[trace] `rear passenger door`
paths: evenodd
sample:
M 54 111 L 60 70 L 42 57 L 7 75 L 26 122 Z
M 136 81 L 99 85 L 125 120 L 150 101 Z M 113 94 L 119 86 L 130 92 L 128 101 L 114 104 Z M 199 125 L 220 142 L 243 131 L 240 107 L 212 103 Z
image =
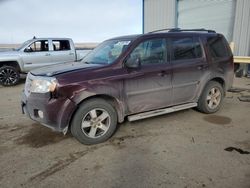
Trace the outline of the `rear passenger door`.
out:
M 183 37 L 177 37 L 171 38 L 171 62 L 173 70 L 173 76 L 172 80 L 173 88 L 173 105 L 176 105 L 191 102 L 196 102 L 197 98 L 197 94 L 200 86 L 200 83 L 205 74 L 206 70 L 208 69 L 208 65 L 205 59 L 204 52 L 201 44 L 201 40 L 197 37 L 189 36 Z
M 52 49 L 51 54 L 53 62 L 53 63 L 57 64 L 58 63 L 72 62 L 75 61 L 76 57 L 75 56 L 75 51 L 70 44 L 69 40 L 52 40 Z

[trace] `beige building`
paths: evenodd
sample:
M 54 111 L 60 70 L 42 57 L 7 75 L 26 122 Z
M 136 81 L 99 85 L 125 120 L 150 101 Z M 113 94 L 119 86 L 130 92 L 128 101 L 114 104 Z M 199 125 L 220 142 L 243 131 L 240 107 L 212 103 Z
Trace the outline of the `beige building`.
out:
M 242 56 L 250 56 L 250 0 L 143 0 L 143 32 L 146 33 L 153 30 L 176 27 L 188 29 L 189 28 L 201 28 L 212 29 L 219 33 L 223 33 L 229 42 L 234 42 L 234 54 Z

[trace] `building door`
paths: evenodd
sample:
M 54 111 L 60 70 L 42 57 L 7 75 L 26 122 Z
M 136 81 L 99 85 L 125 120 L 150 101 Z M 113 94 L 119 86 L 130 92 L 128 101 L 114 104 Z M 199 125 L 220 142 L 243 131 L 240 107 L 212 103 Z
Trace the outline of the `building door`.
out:
M 178 14 L 177 23 L 178 27 L 187 29 L 198 28 L 203 28 L 216 30 L 216 32 L 221 33 L 225 36 L 230 43 L 232 40 L 233 29 L 234 25 L 235 9 L 236 0 L 221 0 L 217 1 L 213 0 L 208 0 L 204 1 L 198 0 L 178 0 L 177 7 L 177 16 Z

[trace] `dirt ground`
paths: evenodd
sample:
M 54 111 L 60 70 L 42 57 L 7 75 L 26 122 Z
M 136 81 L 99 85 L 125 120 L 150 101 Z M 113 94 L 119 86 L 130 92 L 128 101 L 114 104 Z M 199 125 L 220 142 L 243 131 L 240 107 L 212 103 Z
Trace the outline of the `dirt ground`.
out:
M 240 85 L 240 88 L 248 88 L 249 90 L 237 90 L 227 93 L 222 109 L 218 113 L 210 115 L 203 114 L 192 109 L 131 123 L 127 122 L 121 124 L 113 137 L 108 141 L 102 144 L 91 146 L 82 145 L 70 135 L 63 136 L 30 120 L 21 114 L 20 103 L 20 94 L 24 86 L 23 82 L 16 87 L 0 88 L 0 187 L 131 187 L 171 187 L 182 188 L 205 187 L 250 188 L 250 137 L 250 102 L 239 101 L 239 97 L 250 95 L 250 79 L 236 79 L 236 85 Z

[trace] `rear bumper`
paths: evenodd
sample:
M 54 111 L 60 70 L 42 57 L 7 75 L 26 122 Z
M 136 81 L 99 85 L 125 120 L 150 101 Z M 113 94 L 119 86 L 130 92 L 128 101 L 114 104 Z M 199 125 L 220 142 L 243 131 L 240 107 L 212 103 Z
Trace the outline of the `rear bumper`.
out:
M 38 122 L 43 125 L 52 129 L 56 131 L 65 133 L 66 134 L 71 117 L 76 107 L 76 105 L 70 100 L 66 98 L 51 98 L 50 94 L 31 94 L 27 97 L 24 92 L 22 93 L 21 106 L 23 114 L 25 114 L 31 119 Z
M 231 89 L 233 85 L 234 75 L 234 70 L 232 69 L 230 70 L 229 70 L 226 76 L 225 85 L 225 90 L 227 91 Z

